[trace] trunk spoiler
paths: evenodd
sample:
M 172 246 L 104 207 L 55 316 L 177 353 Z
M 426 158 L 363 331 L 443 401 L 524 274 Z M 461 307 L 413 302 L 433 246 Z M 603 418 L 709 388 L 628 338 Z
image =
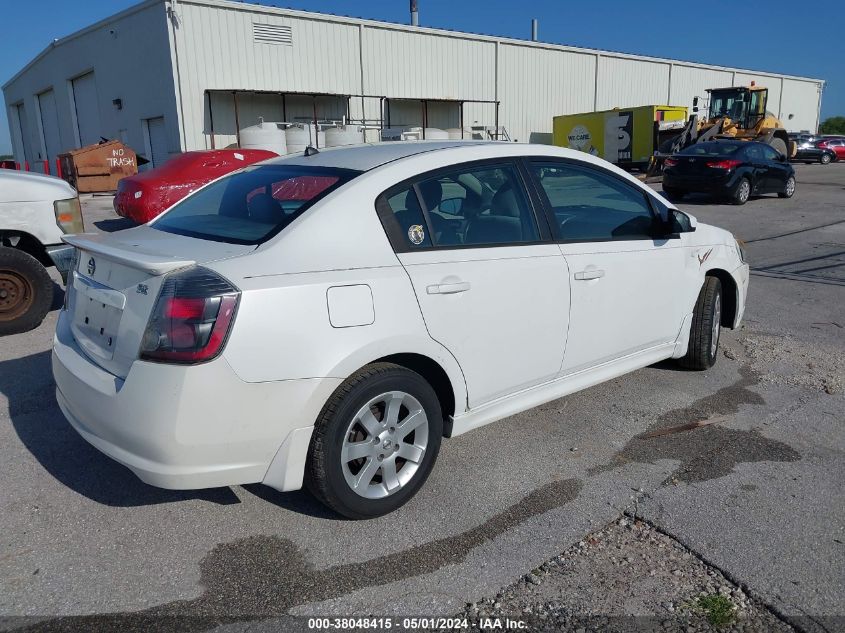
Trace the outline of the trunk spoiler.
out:
M 156 275 L 162 275 L 173 270 L 196 264 L 195 260 L 184 259 L 143 249 L 131 244 L 117 245 L 104 241 L 107 236 L 89 233 L 66 235 L 62 236 L 63 241 L 79 249 L 100 255 L 110 260 Z

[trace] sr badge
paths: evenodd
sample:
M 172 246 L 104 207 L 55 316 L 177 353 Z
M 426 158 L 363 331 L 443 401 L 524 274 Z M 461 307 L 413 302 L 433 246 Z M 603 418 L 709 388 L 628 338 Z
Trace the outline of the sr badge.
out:
M 416 224 L 410 226 L 408 230 L 408 235 L 409 239 L 413 244 L 418 245 L 422 243 L 425 238 L 425 234 L 422 225 Z

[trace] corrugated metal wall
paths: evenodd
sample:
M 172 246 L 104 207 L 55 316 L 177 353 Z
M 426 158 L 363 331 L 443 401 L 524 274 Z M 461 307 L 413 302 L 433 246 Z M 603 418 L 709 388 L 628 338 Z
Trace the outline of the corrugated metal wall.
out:
M 670 64 L 609 57 L 602 55 L 599 59 L 597 80 L 598 84 L 596 104 L 596 110 L 602 110 L 652 104 L 664 104 L 668 98 Z
M 175 31 L 179 49 L 186 142 L 189 147 L 209 147 L 205 91 L 218 89 L 370 95 L 393 99 L 394 113 L 421 125 L 418 103 L 394 101 L 398 99 L 487 100 L 500 102 L 498 122 L 513 140 L 549 142 L 554 115 L 648 104 L 689 105 L 708 88 L 750 83 L 751 79 L 770 88 L 770 109 L 777 114 L 782 109 L 780 78 L 674 62 L 479 36 L 302 13 L 217 0 L 179 0 L 180 26 Z M 815 128 L 818 108 L 818 84 L 791 80 L 789 102 L 796 128 Z M 494 105 L 467 103 L 464 109 L 465 125 L 495 125 L 496 114 Z M 379 99 L 351 99 L 350 112 L 353 117 L 379 118 Z M 253 23 L 284 29 L 285 44 L 255 41 Z M 444 122 L 453 123 L 455 110 L 447 108 Z M 215 101 L 215 130 L 219 118 Z

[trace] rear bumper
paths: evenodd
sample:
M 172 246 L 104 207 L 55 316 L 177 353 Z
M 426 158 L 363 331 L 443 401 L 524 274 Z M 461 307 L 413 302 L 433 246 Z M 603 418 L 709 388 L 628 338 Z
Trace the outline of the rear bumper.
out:
M 737 184 L 737 173 L 733 173 L 722 176 L 709 178 L 676 176 L 664 173 L 663 186 L 683 192 L 698 193 L 704 193 L 714 195 L 730 195 Z
M 74 342 L 65 311 L 60 312 L 52 357 L 58 404 L 69 423 L 94 447 L 127 467 L 146 483 L 167 489 L 194 489 L 262 482 L 280 489 L 291 490 L 300 488 L 311 429 L 321 407 L 340 381 L 335 379 L 306 379 L 247 384 L 238 378 L 223 357 L 206 364 L 188 367 L 136 361 L 124 381 L 91 362 Z

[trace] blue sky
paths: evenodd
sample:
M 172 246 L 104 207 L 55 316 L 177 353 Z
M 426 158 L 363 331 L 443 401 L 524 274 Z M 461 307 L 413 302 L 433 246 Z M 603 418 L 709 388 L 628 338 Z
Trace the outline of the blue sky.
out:
M 845 114 L 845 37 L 841 29 L 842 0 L 803 1 L 771 0 L 764 3 L 743 1 L 675 2 L 660 3 L 624 0 L 567 1 L 563 0 L 419 0 L 420 25 L 512 37 L 529 38 L 531 17 L 539 19 L 539 38 L 543 41 L 778 72 L 824 79 L 828 82 L 822 102 L 822 118 Z M 134 4 L 136 0 L 38 0 L 34 1 L 0 0 L 0 85 L 8 80 L 55 38 L 62 37 Z M 259 3 L 396 22 L 408 22 L 408 0 L 279 0 Z M 0 155 L 11 151 L 5 106 L 0 113 Z

